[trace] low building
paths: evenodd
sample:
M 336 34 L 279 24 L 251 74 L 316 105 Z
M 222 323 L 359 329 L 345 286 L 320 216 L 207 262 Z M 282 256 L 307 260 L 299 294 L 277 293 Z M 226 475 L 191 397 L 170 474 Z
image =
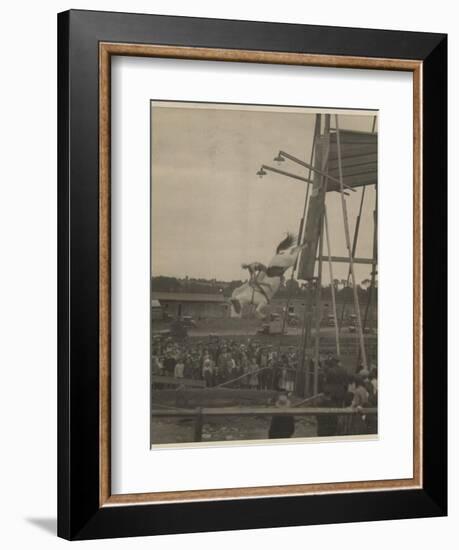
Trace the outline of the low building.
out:
M 229 317 L 230 313 L 230 305 L 226 298 L 221 294 L 193 293 L 171 292 L 152 292 L 152 300 L 158 302 L 161 307 L 163 317 L 176 318 L 187 316 L 192 316 L 195 320 L 206 319 L 220 319 Z
M 159 320 L 164 319 L 164 314 L 163 309 L 158 299 L 152 299 L 151 304 L 151 316 L 152 320 Z

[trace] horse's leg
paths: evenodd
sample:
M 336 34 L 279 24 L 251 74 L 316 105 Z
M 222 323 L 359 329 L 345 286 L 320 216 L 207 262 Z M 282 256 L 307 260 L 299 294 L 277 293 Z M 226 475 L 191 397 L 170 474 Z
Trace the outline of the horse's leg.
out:
M 266 310 L 267 302 L 265 298 L 258 303 L 255 311 L 255 315 L 256 315 L 258 319 L 262 319 L 262 320 L 266 318 L 266 313 L 265 308 Z
M 242 313 L 242 306 L 244 302 L 244 292 L 245 288 L 246 287 L 242 286 L 235 289 L 234 290 L 231 297 L 231 302 L 233 311 L 237 317 L 241 317 Z
M 242 308 L 240 303 L 237 299 L 232 297 L 230 301 L 231 301 L 231 305 L 232 311 L 231 316 L 234 317 L 239 317 L 239 319 L 242 315 Z

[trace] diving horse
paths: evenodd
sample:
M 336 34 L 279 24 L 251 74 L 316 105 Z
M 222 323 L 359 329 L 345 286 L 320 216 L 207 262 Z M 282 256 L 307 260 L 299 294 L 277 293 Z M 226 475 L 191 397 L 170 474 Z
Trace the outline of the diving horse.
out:
M 289 268 L 294 266 L 301 250 L 306 245 L 298 246 L 296 238 L 293 234 L 288 233 L 285 239 L 278 244 L 275 255 L 267 266 L 259 262 L 253 262 L 249 264 L 242 264 L 241 268 L 249 270 L 250 279 L 232 292 L 231 301 L 236 316 L 241 316 L 243 304 L 256 305 L 255 314 L 260 320 L 266 317 L 265 309 L 279 289 L 284 274 Z

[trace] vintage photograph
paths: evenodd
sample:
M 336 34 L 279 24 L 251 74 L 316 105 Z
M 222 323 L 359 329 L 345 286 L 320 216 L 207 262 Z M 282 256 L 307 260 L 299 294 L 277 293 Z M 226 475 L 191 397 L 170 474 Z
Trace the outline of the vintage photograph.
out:
M 378 431 L 378 265 L 377 243 L 378 111 L 333 108 L 151 101 L 151 374 L 150 447 L 215 445 L 317 438 L 377 438 Z

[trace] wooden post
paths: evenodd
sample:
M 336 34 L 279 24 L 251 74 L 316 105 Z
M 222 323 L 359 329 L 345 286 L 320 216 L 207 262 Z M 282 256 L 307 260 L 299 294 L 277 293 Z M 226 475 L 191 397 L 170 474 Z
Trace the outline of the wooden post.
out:
M 318 144 L 315 151 L 313 183 L 305 220 L 305 226 L 303 239 L 302 243 L 303 249 L 300 256 L 298 268 L 298 278 L 305 280 L 310 280 L 314 278 L 316 256 L 316 252 L 318 247 L 325 202 L 326 188 L 328 179 L 325 175 L 325 169 L 327 166 L 330 146 L 330 115 L 325 115 L 324 132 L 322 136 L 315 136 L 315 140 Z
M 283 320 L 282 324 L 281 335 L 284 335 L 286 325 L 289 312 L 289 308 L 291 301 L 291 286 L 293 281 L 298 261 L 298 257 L 297 260 L 292 268 L 290 280 L 291 284 L 287 292 L 287 298 L 283 314 Z M 302 232 L 303 230 L 304 218 L 300 219 L 300 224 L 297 239 L 297 245 L 301 245 Z M 310 184 L 308 182 L 307 186 L 306 199 L 306 203 L 307 201 L 309 192 L 309 188 Z M 279 344 L 278 349 L 280 353 L 281 339 L 279 339 Z
M 312 306 L 312 290 L 308 287 L 306 290 L 304 319 L 303 325 L 302 358 L 301 364 L 304 370 L 304 374 L 305 378 L 304 383 L 304 397 L 308 397 L 310 393 L 310 360 L 306 361 L 306 351 L 309 347 L 311 336 L 311 328 Z
M 338 120 L 338 115 L 335 115 L 336 127 L 337 149 L 341 201 L 344 223 L 346 243 L 348 251 L 351 275 L 353 285 L 354 303 L 356 317 L 357 321 L 361 355 L 364 369 L 367 369 L 367 362 L 360 309 L 354 267 L 350 236 L 346 201 L 344 196 L 342 163 L 339 125 Z
M 374 287 L 375 283 L 377 264 L 377 188 L 376 190 L 375 209 L 373 213 L 374 230 L 373 235 L 373 255 L 372 270 L 370 280 L 370 284 L 364 317 L 363 326 L 364 330 L 366 327 L 369 313 L 369 309 L 371 304 Z
M 320 253 L 318 267 L 318 276 L 316 280 L 316 292 L 315 315 L 315 336 L 314 359 L 313 395 L 318 394 L 318 376 L 319 370 L 320 348 L 320 336 L 321 310 L 322 272 L 322 268 L 323 264 L 322 260 L 323 246 L 323 220 L 320 234 L 319 245 Z
M 357 244 L 359 232 L 361 218 L 364 200 L 365 196 L 366 186 L 363 186 L 362 188 L 360 204 L 358 214 L 356 219 L 356 223 L 354 231 L 352 249 L 352 256 L 354 259 L 356 252 Z M 346 302 L 344 301 L 342 308 L 341 314 L 340 329 L 341 330 L 344 320 L 345 313 L 346 309 Z M 351 275 L 351 270 L 349 266 L 346 284 L 348 287 Z
M 321 180 L 319 186 L 320 192 L 324 196 L 321 204 L 319 228 L 319 258 L 316 294 L 315 344 L 314 363 L 313 394 L 318 394 L 318 388 L 319 363 L 320 353 L 320 334 L 321 312 L 322 274 L 322 265 L 324 234 L 325 199 L 327 191 L 328 180 L 325 176 L 321 176 Z M 330 147 L 330 115 L 325 115 L 324 126 L 323 147 L 321 153 L 321 172 L 328 175 L 328 162 Z
M 327 210 L 325 209 L 324 217 L 325 225 L 325 232 L 327 245 L 328 259 L 330 282 L 331 291 L 332 297 L 332 302 L 333 312 L 335 327 L 336 351 L 338 358 L 340 355 L 339 328 L 338 324 L 337 311 L 335 292 L 334 284 L 333 267 L 331 259 L 331 250 L 328 223 Z
M 203 421 L 202 408 L 198 408 L 196 415 L 195 423 L 194 436 L 194 441 L 197 442 L 201 442 L 202 440 L 202 433 Z
M 309 358 L 306 365 L 306 350 L 309 346 L 311 335 L 312 302 L 309 288 L 306 289 L 305 303 L 302 332 L 301 359 L 301 366 L 304 371 L 305 380 L 304 381 L 304 397 L 309 396 L 310 390 Z M 311 163 L 312 165 L 316 152 L 316 144 L 321 132 L 321 114 L 316 115 L 315 123 L 313 143 L 311 151 Z M 310 192 L 310 186 L 308 185 L 303 212 L 303 220 L 307 220 L 308 210 L 310 202 L 309 196 Z M 301 279 L 300 266 L 303 260 L 304 250 L 300 255 L 298 266 L 297 277 Z M 303 234 L 306 230 L 304 221 L 302 230 L 301 241 L 303 244 L 304 240 Z M 309 174 L 308 179 L 311 179 L 311 169 L 309 169 Z M 313 178 L 317 178 L 316 173 Z

